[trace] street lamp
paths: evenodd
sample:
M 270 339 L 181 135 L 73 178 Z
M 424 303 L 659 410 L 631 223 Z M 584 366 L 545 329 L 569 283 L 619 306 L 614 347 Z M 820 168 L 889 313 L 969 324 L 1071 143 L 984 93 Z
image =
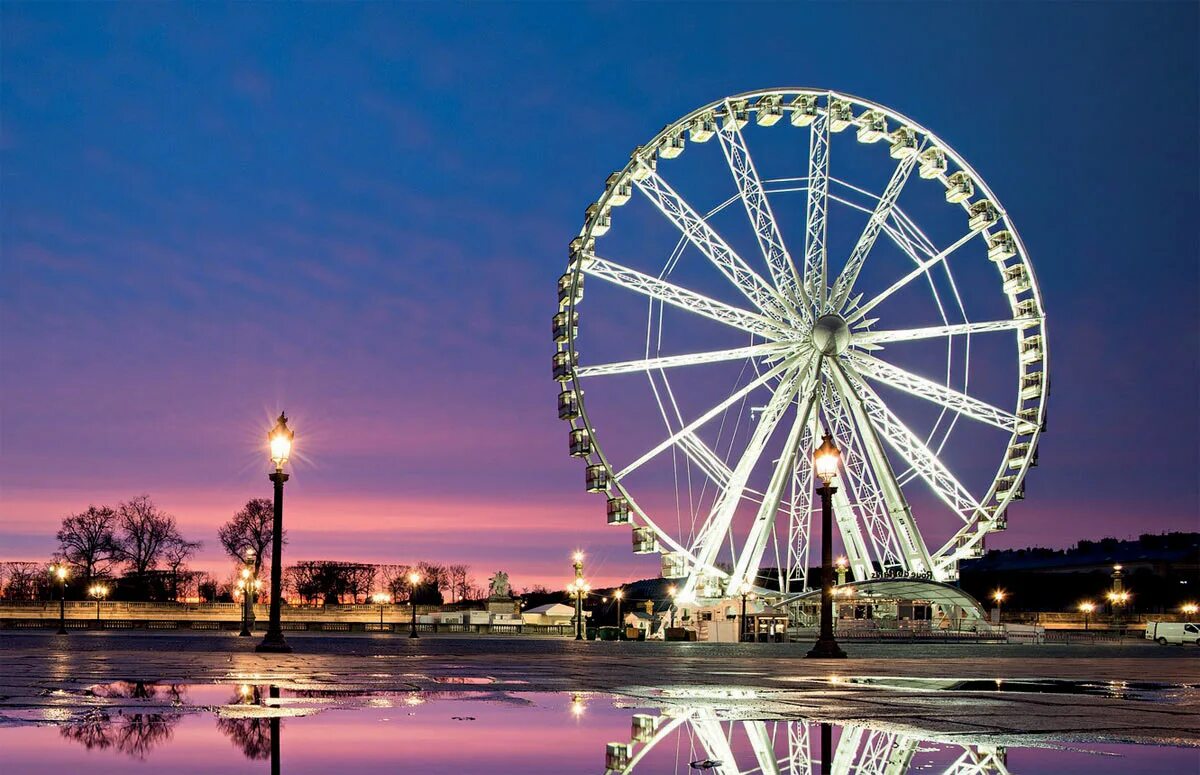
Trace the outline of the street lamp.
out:
M 241 630 L 238 636 L 250 636 L 249 618 L 250 602 L 252 583 L 251 579 L 252 573 L 248 567 L 243 567 L 240 573 L 240 577 L 236 584 L 242 595 L 242 615 Z
M 584 556 L 583 552 L 577 550 L 573 555 L 573 566 L 575 577 L 571 587 L 574 591 L 575 601 L 575 622 L 576 640 L 583 640 L 583 630 L 582 617 L 583 613 L 582 598 L 585 583 L 583 579 L 583 564 Z
M 421 581 L 422 577 L 419 573 L 413 572 L 408 575 L 409 587 L 409 600 L 411 608 L 411 628 L 409 638 L 414 639 L 419 637 L 417 633 L 417 622 L 415 602 L 415 594 L 417 586 Z
M 69 574 L 69 568 L 64 562 L 50 564 L 49 571 L 53 577 L 60 585 L 60 607 L 59 628 L 56 634 L 68 634 L 65 625 L 65 593 L 66 585 Z
M 617 613 L 617 621 L 618 633 L 617 637 L 618 641 L 621 640 L 625 629 L 623 623 L 621 615 L 621 607 L 624 594 L 623 589 L 617 589 L 613 592 L 613 596 L 616 601 Z
M 996 604 L 997 620 L 997 624 L 999 624 L 1001 619 L 1001 605 L 1006 597 L 1006 592 L 1002 589 L 997 589 L 992 592 L 992 597 Z
M 96 600 L 96 621 L 100 623 L 101 615 L 101 600 L 106 597 L 109 591 L 108 587 L 103 584 L 94 584 L 88 589 L 88 594 Z
M 1085 627 L 1085 631 L 1089 630 L 1090 616 L 1095 608 L 1095 604 L 1089 601 L 1084 601 L 1079 604 L 1079 610 L 1084 614 Z
M 372 601 L 379 605 L 379 621 L 380 629 L 382 630 L 384 622 L 384 605 L 390 600 L 390 596 L 384 592 L 377 592 L 372 595 Z
M 832 546 L 832 496 L 838 490 L 831 486 L 832 479 L 837 473 L 841 455 L 830 434 L 825 433 L 822 444 L 816 451 L 814 458 L 814 471 L 823 484 L 819 489 L 822 506 L 822 585 L 820 627 L 820 635 L 814 647 L 805 655 L 809 658 L 846 658 L 846 654 L 838 645 L 833 634 L 833 592 L 834 588 Z
M 741 600 L 741 616 L 739 622 L 739 642 L 745 642 L 747 639 L 746 635 L 747 633 L 746 621 L 747 615 L 747 598 L 753 599 L 756 597 L 750 584 L 743 581 L 739 589 Z
M 1195 603 L 1186 603 L 1181 606 L 1181 611 L 1186 615 L 1193 615 L 1200 611 L 1200 607 Z
M 259 652 L 289 653 L 293 650 L 285 641 L 281 626 L 283 506 L 283 487 L 289 476 L 283 469 L 291 454 L 295 433 L 287 427 L 286 413 L 281 413 L 276 425 L 268 434 L 270 457 L 275 466 L 275 471 L 268 475 L 274 486 L 274 510 L 272 544 L 272 559 L 269 626 L 263 641 L 255 649 Z
M 675 603 L 677 595 L 677 589 L 675 585 L 669 585 L 667 592 L 671 600 L 669 608 L 670 614 L 670 626 L 673 630 L 675 627 L 675 618 L 676 610 Z

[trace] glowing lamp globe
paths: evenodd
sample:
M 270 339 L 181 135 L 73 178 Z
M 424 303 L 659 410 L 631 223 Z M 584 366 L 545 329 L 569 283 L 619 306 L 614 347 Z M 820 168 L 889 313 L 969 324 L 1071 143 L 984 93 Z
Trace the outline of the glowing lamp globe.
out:
M 828 434 L 824 434 L 822 445 L 817 449 L 814 458 L 814 468 L 817 475 L 827 486 L 837 473 L 841 455 L 839 450 L 833 442 L 832 437 Z
M 281 471 L 290 457 L 295 433 L 287 427 L 287 418 L 285 413 L 281 413 L 274 428 L 268 434 L 270 449 L 271 460 L 275 463 L 277 471 Z

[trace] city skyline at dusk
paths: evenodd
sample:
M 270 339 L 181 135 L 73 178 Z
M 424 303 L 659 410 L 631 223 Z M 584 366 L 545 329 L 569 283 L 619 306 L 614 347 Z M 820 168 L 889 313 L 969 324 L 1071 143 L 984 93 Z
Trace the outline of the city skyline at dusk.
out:
M 62 17 L 51 6 L 3 5 L 1 138 L 6 194 L 0 227 L 0 560 L 48 560 L 65 515 L 147 493 L 202 547 L 193 564 L 216 571 L 225 566 L 215 530 L 248 500 L 271 495 L 265 435 L 281 409 L 293 419 L 298 451 L 288 488 L 285 559 L 469 562 L 477 580 L 504 569 L 518 588 L 569 581 L 571 552 L 582 548 L 595 586 L 658 575 L 658 558 L 631 554 L 628 530 L 605 525 L 603 497 L 583 492 L 583 469 L 567 455 L 567 430 L 556 416 L 549 324 L 569 242 L 610 174 L 665 123 L 726 94 L 790 84 L 838 89 L 896 107 L 946 138 L 985 177 L 1019 225 L 1043 291 L 1055 368 L 1048 426 L 1025 501 L 1012 505 L 1006 532 L 988 537 L 989 548 L 1069 545 L 1084 539 L 1197 529 L 1198 332 L 1195 137 L 1170 128 L 1197 124 L 1196 6 L 1019 6 L 997 16 L 981 6 L 874 7 L 869 25 L 839 6 L 764 6 L 751 27 L 736 8 L 695 7 L 670 41 L 653 32 L 678 23 L 671 6 L 543 8 L 534 22 L 479 5 L 427 16 L 410 6 L 195 6 L 184 16 L 159 7 L 83 6 Z M 972 43 L 960 49 L 926 34 L 934 18 Z M 793 30 L 825 28 L 800 55 Z

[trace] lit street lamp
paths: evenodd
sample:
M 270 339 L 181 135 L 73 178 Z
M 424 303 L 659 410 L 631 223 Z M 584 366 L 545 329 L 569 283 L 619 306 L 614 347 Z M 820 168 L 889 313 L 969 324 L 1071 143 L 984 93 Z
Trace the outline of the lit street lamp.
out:
M 613 592 L 613 596 L 616 601 L 617 613 L 617 619 L 618 633 L 617 637 L 618 641 L 621 640 L 624 632 L 624 627 L 621 615 L 621 607 L 624 594 L 623 589 L 618 589 Z
M 574 592 L 575 602 L 575 622 L 576 640 L 583 640 L 582 605 L 582 597 L 584 593 L 585 583 L 583 579 L 583 564 L 584 554 L 580 551 L 576 551 L 573 556 L 573 566 L 575 577 L 571 588 Z
M 94 584 L 88 589 L 88 594 L 96 600 L 96 621 L 100 623 L 101 617 L 101 600 L 108 595 L 109 590 L 107 586 L 102 584 Z
M 68 566 L 62 562 L 50 565 L 49 571 L 54 578 L 60 585 L 60 607 L 59 628 L 56 634 L 68 634 L 65 625 L 65 595 L 66 585 L 69 573 Z
M 416 589 L 422 578 L 419 573 L 413 572 L 408 575 L 409 587 L 409 600 L 411 608 L 411 628 L 409 638 L 414 639 L 419 637 L 417 631 L 417 622 L 415 598 Z
M 843 556 L 839 556 L 835 562 L 835 567 L 837 575 L 837 585 L 840 586 L 844 585 L 848 569 L 848 563 L 847 558 Z
M 746 625 L 747 619 L 747 598 L 753 599 L 756 597 L 750 584 L 744 582 L 741 586 L 739 590 L 741 598 L 741 617 L 739 621 L 739 642 L 746 642 L 747 629 Z
M 384 619 L 384 605 L 390 601 L 390 596 L 384 592 L 378 592 L 373 594 L 372 601 L 379 605 L 379 621 L 380 629 L 383 629 Z
M 1186 603 L 1181 606 L 1181 611 L 1186 615 L 1190 616 L 1196 614 L 1200 609 L 1196 603 Z
M 992 597 L 996 604 L 997 620 L 997 624 L 1001 624 L 1001 605 L 1006 597 L 1006 592 L 1002 589 L 997 589 L 992 592 Z
M 1086 632 L 1089 628 L 1090 617 L 1096 606 L 1090 601 L 1085 601 L 1079 604 L 1079 610 L 1084 614 L 1085 630 Z
M 293 649 L 285 642 L 281 625 L 282 573 L 283 491 L 283 487 L 289 476 L 283 469 L 291 454 L 295 433 L 287 427 L 286 413 L 281 413 L 276 425 L 268 434 L 271 461 L 275 464 L 275 470 L 268 477 L 274 484 L 274 510 L 272 544 L 272 559 L 269 626 L 263 641 L 255 649 L 259 652 L 290 653 Z
M 823 484 L 819 489 L 822 506 L 822 588 L 819 638 L 813 648 L 805 656 L 809 658 L 846 658 L 846 654 L 838 645 L 834 637 L 832 612 L 833 606 L 834 574 L 832 544 L 832 497 L 836 490 L 830 483 L 837 473 L 841 455 L 830 434 L 825 433 L 821 447 L 817 449 L 814 458 L 814 471 Z

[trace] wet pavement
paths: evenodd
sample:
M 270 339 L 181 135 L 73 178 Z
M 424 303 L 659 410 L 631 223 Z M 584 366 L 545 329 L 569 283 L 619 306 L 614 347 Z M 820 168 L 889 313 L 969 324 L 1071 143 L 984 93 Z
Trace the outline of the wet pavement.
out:
M 629 742 L 628 728 L 635 713 L 664 717 L 656 725 L 674 723 L 684 737 L 667 746 L 672 752 L 700 741 L 716 747 L 713 723 L 724 729 L 729 746 L 744 739 L 761 746 L 764 723 L 773 735 L 815 735 L 821 721 L 834 725 L 835 749 L 856 740 L 865 747 L 873 735 L 904 741 L 903 756 L 918 757 L 925 747 L 953 748 L 969 758 L 990 747 L 1063 749 L 1133 743 L 1200 747 L 1200 649 L 1133 643 L 1123 646 L 1057 646 L 853 644 L 849 661 L 803 660 L 808 644 L 614 643 L 492 638 L 400 638 L 384 636 L 294 636 L 292 655 L 254 654 L 255 639 L 225 635 L 126 634 L 97 632 L 57 636 L 41 633 L 2 633 L 0 642 L 0 741 L 14 739 L 10 731 L 38 724 L 38 737 L 100 734 L 116 718 L 118 726 L 134 716 L 172 716 L 188 740 L 214 736 L 214 719 L 282 717 L 292 726 L 346 723 L 353 738 L 390 721 L 313 721 L 327 710 L 360 719 L 369 711 L 453 703 L 461 712 L 443 714 L 445 724 L 474 724 L 482 712 L 466 707 L 476 701 L 505 708 L 588 707 L 586 718 L 626 729 L 626 734 L 577 741 L 588 753 L 577 770 L 564 759 L 546 772 L 600 772 L 608 742 Z M 1127 755 L 1089 753 L 1079 771 L 1200 772 L 1200 759 L 1176 759 L 1198 765 L 1184 770 L 1143 766 L 1103 770 L 1096 767 Z M 422 771 L 534 772 L 538 769 L 487 769 L 480 759 L 475 769 L 443 770 L 422 761 Z M 516 723 L 517 733 L 544 737 L 541 720 Z M 243 704 L 233 696 L 246 686 L 260 701 Z M 1073 758 L 1060 769 L 1039 766 L 1011 771 L 1072 771 Z M 155 687 L 152 697 L 136 697 L 138 685 Z M 619 709 L 625 714 L 615 721 L 597 708 Z M 262 701 L 272 686 L 281 695 L 278 701 Z M 642 771 L 673 772 L 663 764 Z M 199 708 L 207 720 L 189 718 Z

